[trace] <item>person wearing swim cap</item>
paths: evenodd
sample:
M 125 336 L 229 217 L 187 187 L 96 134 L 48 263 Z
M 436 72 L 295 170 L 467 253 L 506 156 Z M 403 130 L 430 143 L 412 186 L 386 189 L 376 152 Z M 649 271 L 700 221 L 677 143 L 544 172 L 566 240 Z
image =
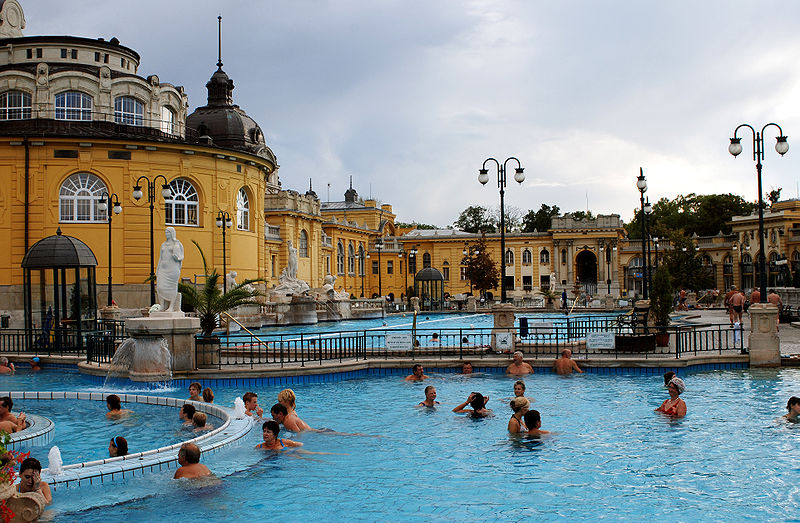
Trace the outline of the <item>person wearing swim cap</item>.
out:
M 655 412 L 659 412 L 669 416 L 678 418 L 686 416 L 687 408 L 686 403 L 679 397 L 685 390 L 685 383 L 681 378 L 673 377 L 668 384 L 668 388 L 670 399 L 664 401 L 660 407 L 654 410 Z
M 30 362 L 31 370 L 32 371 L 39 371 L 41 370 L 40 359 L 39 357 L 33 357 Z

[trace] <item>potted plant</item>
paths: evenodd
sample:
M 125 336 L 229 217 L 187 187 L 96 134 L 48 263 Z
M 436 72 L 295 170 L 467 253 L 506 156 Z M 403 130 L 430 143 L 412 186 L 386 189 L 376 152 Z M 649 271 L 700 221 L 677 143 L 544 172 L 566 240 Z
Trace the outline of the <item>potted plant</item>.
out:
M 559 297 L 551 288 L 540 289 L 539 293 L 546 299 L 545 307 L 548 311 L 554 309 L 554 300 Z
M 200 252 L 204 269 L 205 283 L 199 287 L 179 282 L 179 290 L 182 295 L 182 303 L 193 308 L 198 313 L 202 334 L 207 339 L 203 340 L 204 349 L 198 357 L 198 366 L 215 365 L 218 361 L 219 340 L 212 335 L 221 314 L 241 305 L 258 304 L 255 298 L 262 295 L 251 284 L 263 281 L 262 279 L 249 279 L 237 284 L 223 293 L 222 289 L 218 286 L 220 275 L 214 267 L 209 271 L 203 251 L 193 239 L 193 242 Z
M 651 311 L 653 324 L 656 326 L 656 342 L 657 346 L 662 347 L 668 346 L 669 340 L 669 334 L 666 328 L 670 323 L 670 313 L 672 312 L 673 298 L 670 274 L 666 265 L 660 265 L 656 271 L 653 278 L 653 291 L 651 297 Z

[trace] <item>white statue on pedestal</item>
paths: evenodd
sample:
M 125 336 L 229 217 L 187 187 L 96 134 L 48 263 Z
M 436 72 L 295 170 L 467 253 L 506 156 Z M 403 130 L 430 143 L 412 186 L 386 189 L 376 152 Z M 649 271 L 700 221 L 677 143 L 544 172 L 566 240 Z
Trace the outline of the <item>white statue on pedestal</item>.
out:
M 302 294 L 310 290 L 308 283 L 297 278 L 298 262 L 297 249 L 293 245 L 291 241 L 287 241 L 288 257 L 288 265 L 282 271 L 279 277 L 279 284 L 272 292 L 283 295 L 297 295 Z
M 157 284 L 156 289 L 161 311 L 176 312 L 181 311 L 181 295 L 178 291 L 178 285 L 184 253 L 183 245 L 176 237 L 176 233 L 174 227 L 167 227 L 165 232 L 166 240 L 161 244 L 158 265 L 156 271 Z

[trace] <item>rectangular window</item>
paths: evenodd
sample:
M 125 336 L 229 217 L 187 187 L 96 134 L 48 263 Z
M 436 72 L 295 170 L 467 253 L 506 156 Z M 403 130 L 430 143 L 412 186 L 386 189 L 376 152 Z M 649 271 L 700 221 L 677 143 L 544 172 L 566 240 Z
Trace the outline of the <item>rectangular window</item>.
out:
M 55 149 L 54 152 L 54 158 L 78 158 L 78 150 L 67 150 Z
M 101 57 L 101 53 L 99 52 L 95 52 L 95 58 L 94 58 L 96 62 L 99 62 Z
M 42 58 L 43 56 L 43 52 L 42 48 L 37 48 L 36 51 L 36 57 L 38 58 Z
M 271 273 L 272 277 L 275 277 L 276 275 L 276 256 L 273 255 L 271 258 Z
M 376 275 L 379 274 L 379 265 L 377 261 L 373 261 L 372 264 L 372 274 Z
M 32 59 L 33 57 L 33 49 L 28 49 L 27 48 L 26 53 L 28 59 Z
M 393 274 L 393 262 L 392 260 L 388 260 L 387 263 L 387 274 Z
M 450 279 L 450 271 L 449 267 L 443 267 L 443 278 L 445 281 L 449 281 Z
M 237 164 L 237 173 L 241 173 L 242 167 L 240 164 Z
M 467 280 L 467 267 L 460 267 L 460 280 L 465 281 Z
M 78 57 L 78 53 L 76 49 L 72 49 L 71 52 L 71 58 L 73 59 L 77 59 Z
M 124 58 L 121 58 L 120 61 L 120 66 L 124 68 L 125 66 L 125 62 Z
M 73 201 L 69 200 L 61 199 L 60 204 L 60 214 L 61 220 L 66 221 L 74 221 L 73 208 L 74 210 Z
M 523 289 L 525 291 L 532 291 L 532 276 L 524 276 L 522 277 Z
M 515 281 L 514 276 L 506 276 L 505 279 L 506 284 L 505 285 L 507 290 L 514 290 Z
M 67 49 L 63 48 L 59 51 L 61 51 L 61 58 L 65 59 L 66 57 L 67 59 Z
M 327 256 L 325 259 L 325 272 L 326 274 L 330 274 L 330 256 Z
M 116 160 L 131 160 L 131 151 L 123 151 L 109 150 L 108 153 L 108 158 Z
M 104 54 L 104 63 L 108 64 L 109 62 L 109 54 Z

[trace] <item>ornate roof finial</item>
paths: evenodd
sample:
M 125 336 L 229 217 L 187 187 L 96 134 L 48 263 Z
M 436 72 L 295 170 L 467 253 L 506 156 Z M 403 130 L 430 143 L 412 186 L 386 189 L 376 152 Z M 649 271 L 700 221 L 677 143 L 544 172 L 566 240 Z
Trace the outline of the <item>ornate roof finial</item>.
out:
M 353 188 L 352 183 L 352 176 L 351 174 L 349 178 L 350 180 L 350 189 L 352 189 Z
M 221 15 L 218 15 L 218 60 L 217 65 L 220 70 L 223 64 L 221 58 L 221 23 L 222 19 Z

